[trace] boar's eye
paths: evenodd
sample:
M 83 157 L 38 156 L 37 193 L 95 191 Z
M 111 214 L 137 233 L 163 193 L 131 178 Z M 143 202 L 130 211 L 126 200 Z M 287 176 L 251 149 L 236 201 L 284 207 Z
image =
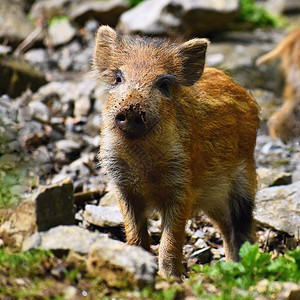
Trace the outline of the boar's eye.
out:
M 173 76 L 165 76 L 158 79 L 157 84 L 158 88 L 162 94 L 166 97 L 171 98 L 170 87 L 173 81 Z
M 117 69 L 115 70 L 114 71 L 114 81 L 113 85 L 116 86 L 123 82 L 123 75 L 121 70 Z

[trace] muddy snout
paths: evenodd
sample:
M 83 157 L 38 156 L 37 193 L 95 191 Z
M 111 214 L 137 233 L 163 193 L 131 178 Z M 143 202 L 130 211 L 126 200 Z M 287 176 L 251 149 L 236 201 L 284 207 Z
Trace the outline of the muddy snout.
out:
M 150 119 L 146 112 L 143 110 L 139 104 L 133 105 L 127 106 L 123 108 L 116 114 L 115 119 L 115 123 L 119 129 L 125 136 L 127 138 L 135 139 L 144 137 L 151 129 L 151 124 Z

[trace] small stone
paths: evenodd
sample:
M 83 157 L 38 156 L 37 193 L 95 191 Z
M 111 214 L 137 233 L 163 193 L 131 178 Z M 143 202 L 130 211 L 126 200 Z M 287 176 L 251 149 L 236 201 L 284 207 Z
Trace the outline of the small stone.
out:
M 33 64 L 34 65 L 41 64 L 46 61 L 47 57 L 46 51 L 43 49 L 33 49 L 28 51 L 27 51 L 24 56 L 26 60 Z
M 114 227 L 119 226 L 123 224 L 123 217 L 118 206 L 114 206 L 112 207 L 110 206 L 106 207 L 91 205 L 85 205 L 85 210 L 83 214 L 84 219 L 91 224 L 96 225 L 102 227 Z
M 74 286 L 69 286 L 65 288 L 64 291 L 64 299 L 69 300 L 75 299 L 77 292 L 77 288 Z
M 196 238 L 201 239 L 205 236 L 205 233 L 204 232 L 200 230 L 197 230 L 193 233 L 192 238 L 198 239 Z
M 53 47 L 61 45 L 66 44 L 72 40 L 75 36 L 76 32 L 75 28 L 72 26 L 68 20 L 63 20 L 55 23 L 49 27 L 49 42 Z
M 118 203 L 115 192 L 113 191 L 108 191 L 100 200 L 100 205 L 104 207 L 108 206 L 113 207 L 117 207 L 118 205 Z
M 32 101 L 28 105 L 32 112 L 32 116 L 33 118 L 37 118 L 39 120 L 45 121 L 49 121 L 50 117 L 50 112 L 48 107 L 43 103 L 39 101 Z
M 97 1 L 83 1 L 76 5 L 73 5 L 72 10 L 70 14 L 71 19 L 80 24 L 83 25 L 87 20 L 94 19 L 98 21 L 102 24 L 106 24 L 112 26 L 116 26 L 120 15 L 124 12 L 129 8 L 129 3 L 124 0 L 113 0 L 107 1 L 99 0 Z
M 79 117 L 86 116 L 89 112 L 91 108 L 91 102 L 88 96 L 81 96 L 80 98 L 75 101 L 74 114 L 75 117 Z
M 201 238 L 199 238 L 194 245 L 197 249 L 199 249 L 206 248 L 207 246 L 206 242 Z
M 71 140 L 63 139 L 65 140 L 60 140 L 55 143 L 56 149 L 58 152 L 61 151 L 65 153 L 72 153 L 73 151 L 77 151 L 81 148 L 81 144 L 72 140 Z

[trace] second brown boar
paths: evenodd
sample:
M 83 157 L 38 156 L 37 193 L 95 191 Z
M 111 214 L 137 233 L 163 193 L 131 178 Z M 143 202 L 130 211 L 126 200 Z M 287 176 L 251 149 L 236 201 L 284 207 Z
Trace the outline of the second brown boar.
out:
M 268 123 L 270 137 L 279 137 L 284 143 L 294 139 L 299 139 L 300 135 L 300 27 L 292 32 L 287 36 L 270 52 L 257 59 L 256 63 L 258 66 L 276 58 L 281 57 L 281 68 L 283 71 L 285 79 L 285 85 L 283 95 L 284 101 L 280 109 L 274 112 L 271 116 Z
M 207 39 L 193 39 L 181 44 L 152 39 L 121 37 L 114 30 L 107 26 L 101 26 L 97 34 L 94 58 L 94 67 L 99 76 L 108 83 L 108 97 L 106 101 L 101 132 L 100 158 L 115 187 L 118 200 L 124 218 L 127 243 L 139 245 L 149 250 L 150 246 L 150 239 L 147 227 L 147 219 L 152 210 L 158 210 L 162 218 L 162 231 L 159 250 L 159 271 L 164 276 L 182 276 L 182 249 L 185 242 L 185 222 L 199 209 L 203 210 L 220 230 L 224 241 L 227 260 L 239 260 L 239 248 L 246 241 L 254 242 L 254 224 L 252 215 L 256 188 L 256 174 L 254 166 L 254 150 L 258 125 L 258 108 L 256 102 L 230 78 L 220 71 L 210 68 L 204 68 L 206 51 L 208 44 Z

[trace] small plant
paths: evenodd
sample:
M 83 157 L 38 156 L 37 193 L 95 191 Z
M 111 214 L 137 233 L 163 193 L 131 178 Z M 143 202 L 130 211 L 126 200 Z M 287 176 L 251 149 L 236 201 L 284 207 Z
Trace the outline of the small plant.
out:
M 144 1 L 145 0 L 127 0 L 129 3 L 131 7 L 137 6 L 138 4 Z
M 63 15 L 55 17 L 54 17 L 50 20 L 49 24 L 49 28 L 50 27 L 58 23 L 63 22 L 68 20 L 68 17 Z
M 257 27 L 267 27 L 265 26 L 276 27 L 280 26 L 283 24 L 283 20 L 278 16 L 273 15 L 268 12 L 265 8 L 260 6 L 256 4 L 254 0 L 240 0 L 240 15 L 238 21 L 240 22 L 249 23 Z
M 205 283 L 203 286 L 203 282 L 210 282 L 216 289 L 218 297 L 213 299 L 254 299 L 255 295 L 255 286 L 262 280 L 268 279 L 268 287 L 265 293 L 270 293 L 272 290 L 272 283 L 276 281 L 281 282 L 292 282 L 299 283 L 300 279 L 300 247 L 294 250 L 289 252 L 284 256 L 280 256 L 276 259 L 272 261 L 270 253 L 260 253 L 259 250 L 258 245 L 251 245 L 247 241 L 242 247 L 240 251 L 241 260 L 239 263 L 235 262 L 219 262 L 212 266 L 206 264 L 202 269 L 198 266 L 194 266 L 194 270 L 204 276 L 194 284 L 194 288 L 197 294 L 205 299 L 211 299 L 205 289 Z
M 46 266 L 53 255 L 50 251 L 46 250 L 30 250 L 26 252 L 13 252 L 3 247 L 0 251 L 0 273 L 4 272 L 12 276 L 24 277 L 27 276 L 32 277 L 44 274 Z

